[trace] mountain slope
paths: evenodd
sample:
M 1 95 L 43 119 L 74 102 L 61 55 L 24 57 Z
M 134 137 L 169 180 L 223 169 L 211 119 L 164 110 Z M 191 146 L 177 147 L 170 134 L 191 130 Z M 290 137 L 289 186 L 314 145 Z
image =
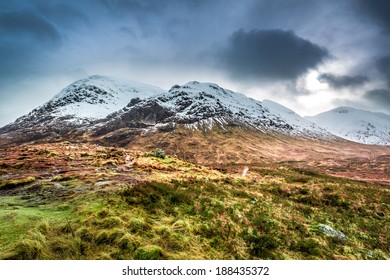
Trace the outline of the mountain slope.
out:
M 314 123 L 300 116 L 292 110 L 280 104 L 270 100 L 263 100 L 262 103 L 264 105 L 274 114 L 278 114 L 289 124 L 302 133 L 308 135 L 317 135 L 320 137 L 324 137 L 324 135 L 328 135 L 330 139 L 333 138 L 331 134 L 323 128 L 320 127 Z
M 267 100 L 261 102 L 211 83 L 190 82 L 181 86 L 175 85 L 168 91 L 144 84 L 100 76 L 93 76 L 76 82 L 63 90 L 48 102 L 12 123 L 0 129 L 0 146 L 37 142 L 80 141 L 128 147 L 132 146 L 142 150 L 159 147 L 192 161 L 217 162 L 245 159 L 255 162 L 264 157 L 275 159 L 293 150 L 295 155 L 302 153 L 309 154 L 309 149 L 316 150 L 315 154 L 320 154 L 329 149 L 328 142 L 336 143 L 340 138 L 304 119 L 291 110 L 277 103 Z M 318 141 L 317 147 L 311 140 Z
M 383 113 L 378 113 L 347 107 L 339 107 L 312 117 L 305 117 L 306 119 L 311 121 L 326 129 L 332 133 L 340 137 L 353 141 L 365 144 L 386 145 L 390 145 L 390 116 Z
M 55 106 L 61 106 L 61 108 L 58 112 L 60 116 L 72 115 L 81 118 L 90 118 L 97 119 L 105 117 L 109 114 L 122 108 L 133 98 L 146 98 L 163 92 L 163 90 L 159 88 L 137 82 L 124 80 L 110 77 L 96 75 L 76 82 L 67 87 L 58 94 L 49 102 Z
M 136 82 L 129 81 L 103 76 L 95 75 L 75 82 L 68 86 L 56 95 L 49 101 L 26 115 L 19 118 L 13 123 L 2 129 L 6 131 L 11 130 L 35 126 L 46 127 L 60 127 L 64 125 L 76 125 L 88 123 L 93 120 L 103 118 L 110 114 L 124 107 L 133 98 L 146 98 L 163 92 L 163 90 L 155 87 Z
M 249 127 L 264 132 L 270 129 L 283 129 L 283 131 L 291 131 L 293 128 L 278 116 L 271 113 L 260 102 L 247 97 L 244 95 L 224 89 L 215 84 L 207 83 L 201 83 L 194 81 L 181 86 L 175 85 L 167 92 L 147 99 L 142 101 L 134 99 L 125 107 L 104 119 L 97 122 L 92 129 L 95 136 L 101 136 L 108 133 L 110 137 L 118 131 L 122 132 L 124 128 L 128 133 L 131 129 L 135 130 L 135 134 L 146 131 L 154 132 L 163 131 L 172 131 L 181 127 L 191 130 L 209 130 L 215 127 L 225 130 L 229 127 Z
M 328 132 L 303 119 L 299 122 L 291 118 L 286 118 L 279 114 L 280 109 L 275 110 L 276 105 L 269 108 L 261 102 L 211 83 L 202 83 L 194 81 L 181 86 L 175 85 L 166 93 L 149 98 L 142 101 L 134 100 L 121 110 L 98 122 L 94 127 L 97 131 L 96 135 L 101 135 L 125 128 L 140 128 L 149 130 L 162 129 L 173 129 L 180 124 L 189 129 L 202 129 L 209 130 L 216 126 L 224 130 L 230 127 L 245 127 L 257 130 L 264 133 L 277 132 L 287 135 L 291 135 L 312 138 L 328 139 L 333 137 Z
M 0 149 L 0 217 L 2 225 L 0 229 L 0 259 L 88 259 L 119 259 L 123 260 L 142 259 L 245 259 L 390 259 L 389 218 L 390 214 L 388 186 L 333 177 L 308 167 L 295 167 L 289 163 L 222 165 L 217 169 L 193 164 L 171 156 L 163 158 L 155 154 L 135 152 L 129 149 L 94 145 L 83 143 L 49 143 L 51 144 L 28 145 Z M 240 175 L 245 166 L 250 168 L 245 177 Z

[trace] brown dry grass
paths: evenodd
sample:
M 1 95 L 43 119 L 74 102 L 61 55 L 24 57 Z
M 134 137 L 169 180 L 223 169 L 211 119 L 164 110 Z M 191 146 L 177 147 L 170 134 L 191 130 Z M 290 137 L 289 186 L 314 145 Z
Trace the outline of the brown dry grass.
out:
M 310 167 L 332 175 L 349 178 L 386 183 L 390 183 L 390 146 L 365 145 L 344 140 L 332 141 L 314 140 L 287 136 L 275 133 L 264 133 L 254 130 L 239 128 L 232 128 L 226 131 L 217 128 L 207 131 L 190 130 L 179 128 L 171 132 L 157 132 L 153 134 L 135 136 L 126 147 L 130 149 L 148 151 L 157 147 L 166 150 L 168 154 L 174 155 L 182 159 L 207 166 L 218 167 L 229 165 L 237 165 L 242 166 L 250 164 L 268 164 L 286 162 L 300 168 Z
M 388 235 L 389 223 L 389 186 L 331 177 L 308 166 L 309 161 L 277 162 L 244 164 L 250 167 L 246 177 L 241 177 L 243 164 L 229 164 L 219 165 L 218 170 L 181 160 L 170 155 L 163 159 L 146 152 L 131 151 L 125 148 L 107 147 L 90 144 L 57 143 L 20 146 L 0 150 L 0 209 L 0 216 L 4 224 L 0 229 L 0 258 L 47 259 L 244 259 L 252 258 L 281 259 L 381 259 L 389 257 Z M 369 173 L 386 171 L 388 157 L 382 156 L 376 164 L 354 161 L 349 163 L 349 170 L 361 166 Z M 349 239 L 346 243 L 318 232 L 318 224 L 326 224 L 346 234 Z M 325 168 L 325 160 L 311 163 L 317 168 Z M 331 165 L 343 162 L 334 160 Z

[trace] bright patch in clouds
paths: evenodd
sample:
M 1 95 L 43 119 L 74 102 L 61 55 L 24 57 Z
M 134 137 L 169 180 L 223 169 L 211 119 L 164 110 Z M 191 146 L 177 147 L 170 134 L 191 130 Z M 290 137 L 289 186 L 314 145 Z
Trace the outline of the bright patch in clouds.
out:
M 321 74 L 317 71 L 310 71 L 303 79 L 304 87 L 306 90 L 313 91 L 317 91 L 326 90 L 329 88 L 328 84 L 324 83 L 322 83 L 318 80 L 318 76 Z
M 299 114 L 303 116 L 310 115 L 314 115 L 319 113 L 320 112 L 325 111 L 331 109 L 335 107 L 333 101 L 333 99 L 337 98 L 337 95 L 331 92 L 323 91 L 319 91 L 309 95 L 304 95 L 297 97 L 297 102 L 298 104 L 302 104 L 302 108 L 301 110 L 297 110 Z

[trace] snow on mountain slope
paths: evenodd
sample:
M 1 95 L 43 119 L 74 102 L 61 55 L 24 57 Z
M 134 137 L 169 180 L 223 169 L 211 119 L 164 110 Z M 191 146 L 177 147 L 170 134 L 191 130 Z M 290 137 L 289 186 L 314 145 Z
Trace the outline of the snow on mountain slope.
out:
M 263 100 L 262 103 L 264 105 L 274 114 L 279 114 L 286 122 L 292 126 L 297 130 L 305 134 L 320 135 L 318 136 L 328 135 L 330 139 L 332 136 L 328 131 L 320 127 L 314 123 L 302 117 L 296 113 L 292 110 L 280 104 L 270 100 Z
M 385 145 L 390 145 L 390 115 L 362 110 L 349 107 L 339 107 L 312 117 L 304 117 L 307 119 L 314 122 L 334 134 L 340 137 L 353 141 L 366 144 Z
M 210 129 L 216 126 L 226 129 L 230 127 L 249 127 L 254 128 L 264 133 L 275 131 L 283 134 L 314 139 L 333 139 L 337 137 L 327 131 L 304 119 L 291 110 L 277 103 L 267 100 L 261 102 L 211 83 L 203 83 L 192 81 L 181 86 L 175 85 L 167 92 L 162 89 L 136 82 L 131 82 L 103 76 L 92 76 L 75 82 L 64 89 L 49 101 L 26 115 L 19 118 L 14 122 L 0 129 L 0 133 L 6 138 L 8 132 L 16 132 L 21 139 L 28 133 L 30 139 L 39 139 L 50 135 L 53 139 L 62 135 L 90 135 L 98 137 L 115 132 L 126 134 L 127 133 L 142 133 L 149 131 L 163 130 L 168 131 L 175 129 L 175 125 L 182 125 L 189 129 Z
M 207 119 L 207 117 L 212 117 L 214 112 L 220 112 L 220 118 L 216 121 L 231 120 L 241 122 L 252 125 L 261 130 L 272 130 L 292 135 L 308 136 L 314 138 L 330 138 L 331 134 L 313 123 L 304 119 L 291 110 L 277 103 L 270 101 L 261 102 L 257 100 L 250 98 L 243 94 L 231 91 L 212 83 L 202 83 L 194 81 L 188 83 L 183 86 L 173 86 L 167 97 L 172 98 L 165 102 L 170 105 L 172 109 L 180 107 L 180 111 L 176 114 L 184 119 L 193 118 L 197 116 L 202 119 Z
M 19 118 L 13 123 L 5 127 L 5 129 L 15 129 L 29 127 L 37 125 L 42 126 L 63 126 L 67 123 L 76 125 L 88 123 L 91 121 L 103 118 L 127 105 L 131 99 L 136 98 L 143 99 L 155 95 L 160 94 L 165 91 L 159 88 L 141 83 L 103 76 L 95 75 L 77 81 L 68 86 L 57 94 L 49 101 L 26 115 Z
M 162 89 L 144 84 L 136 82 L 103 76 L 95 75 L 75 82 L 64 89 L 50 100 L 50 101 L 42 107 L 49 106 L 54 108 L 54 113 L 59 116 L 72 115 L 79 118 L 88 118 L 97 119 L 102 118 L 113 112 L 123 108 L 133 98 L 137 97 L 143 99 L 164 92 Z
M 286 130 L 293 129 L 279 117 L 271 113 L 263 106 L 261 102 L 250 98 L 242 94 L 231 91 L 212 83 L 201 83 L 196 81 L 192 81 L 182 86 L 173 86 L 168 94 L 158 99 L 166 106 L 176 111 L 174 118 L 181 122 L 186 120 L 192 123 L 202 120 L 207 120 L 220 122 L 227 121 L 237 121 L 253 125 L 259 128 L 276 127 L 284 128 Z
M 181 86 L 175 85 L 166 93 L 148 98 L 142 101 L 132 102 L 126 107 L 110 116 L 106 120 L 96 125 L 106 133 L 111 129 L 116 129 L 128 127 L 135 127 L 154 128 L 163 126 L 181 124 L 190 129 L 211 128 L 215 125 L 220 125 L 223 129 L 226 124 L 252 126 L 264 132 L 270 128 L 278 128 L 288 132 L 293 128 L 283 121 L 280 116 L 273 115 L 267 109 L 263 107 L 260 101 L 256 101 L 241 94 L 224 89 L 215 84 L 209 83 L 201 83 L 194 81 Z
M 164 92 L 162 89 L 137 82 L 129 81 L 103 76 L 96 75 L 75 82 L 64 89 L 55 96 L 47 103 L 42 107 L 47 107 L 54 108 L 54 113 L 59 116 L 64 116 L 71 115 L 80 118 L 85 118 L 100 119 L 126 106 L 132 98 L 146 98 Z
M 130 103 L 126 107 L 110 116 L 102 122 L 95 125 L 98 130 L 98 135 L 109 133 L 115 129 L 119 129 L 133 127 L 149 129 L 163 126 L 181 124 L 190 129 L 208 128 L 210 130 L 215 124 L 223 128 L 228 125 L 239 126 L 249 126 L 257 129 L 263 132 L 275 131 L 290 135 L 327 139 L 331 137 L 328 132 L 303 119 L 300 121 L 290 118 L 285 118 L 278 111 L 288 110 L 287 108 L 281 109 L 281 104 L 276 111 L 276 102 L 271 110 L 265 106 L 261 102 L 248 97 L 242 94 L 231 91 L 212 83 L 202 83 L 193 81 L 181 86 L 175 85 L 166 93 L 149 98 L 139 102 Z

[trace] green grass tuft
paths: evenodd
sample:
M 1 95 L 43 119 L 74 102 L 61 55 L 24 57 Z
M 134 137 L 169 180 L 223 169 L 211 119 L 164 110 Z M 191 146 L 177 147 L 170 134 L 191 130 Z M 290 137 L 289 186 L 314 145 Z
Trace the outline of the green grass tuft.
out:
M 133 255 L 135 260 L 160 260 L 164 258 L 163 250 L 161 247 L 153 245 L 148 245 L 140 247 L 134 252 L 134 254 Z
M 4 190 L 9 189 L 15 188 L 17 187 L 24 186 L 33 182 L 37 179 L 36 178 L 32 176 L 31 176 L 24 178 L 20 179 L 16 179 L 0 181 L 0 189 Z

